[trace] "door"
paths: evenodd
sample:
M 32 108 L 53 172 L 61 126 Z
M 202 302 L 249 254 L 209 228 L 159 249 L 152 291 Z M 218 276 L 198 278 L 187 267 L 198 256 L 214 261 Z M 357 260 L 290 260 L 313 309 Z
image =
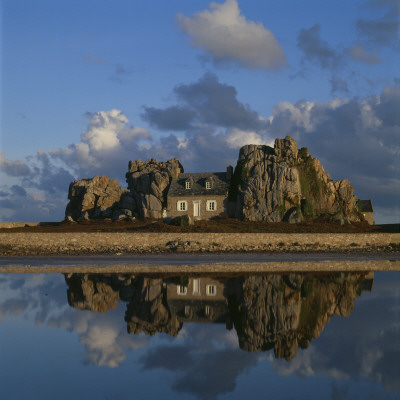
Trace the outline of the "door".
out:
M 193 201 L 193 216 L 196 217 L 200 217 L 200 201 Z

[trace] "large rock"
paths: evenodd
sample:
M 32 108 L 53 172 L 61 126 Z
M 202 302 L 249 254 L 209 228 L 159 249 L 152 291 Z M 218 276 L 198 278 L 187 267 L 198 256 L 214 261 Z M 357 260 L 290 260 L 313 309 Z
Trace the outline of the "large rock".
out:
M 158 162 L 154 159 L 146 160 L 146 163 L 139 160 L 129 162 L 126 178 L 129 190 L 136 207 L 136 212 L 140 218 L 162 218 L 162 210 L 166 207 L 167 197 L 167 193 L 171 180 L 178 177 L 184 170 L 177 157 L 166 162 Z
M 353 194 L 353 188 L 348 180 L 338 181 L 332 181 L 318 160 L 310 156 L 307 149 L 303 148 L 298 151 L 296 142 L 289 136 L 284 139 L 276 139 L 274 147 L 262 145 L 246 145 L 241 148 L 230 191 L 230 200 L 236 202 L 235 216 L 247 220 L 277 222 L 282 221 L 299 222 L 304 218 L 315 218 L 323 214 L 344 218 L 349 221 L 358 220 L 356 204 L 357 199 Z
M 90 179 L 86 178 L 76 180 L 72 182 L 69 187 L 68 198 L 70 201 L 67 206 L 65 214 L 66 218 L 71 217 L 75 220 L 82 219 L 100 218 L 111 217 L 115 209 L 118 208 L 121 197 L 129 192 L 125 189 L 120 187 L 117 181 L 108 177 L 104 176 L 96 176 Z

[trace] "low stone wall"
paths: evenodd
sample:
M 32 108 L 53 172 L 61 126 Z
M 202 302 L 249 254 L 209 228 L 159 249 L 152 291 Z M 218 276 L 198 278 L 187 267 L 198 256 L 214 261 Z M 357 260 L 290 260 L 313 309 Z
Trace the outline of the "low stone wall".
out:
M 392 251 L 400 250 L 400 233 L 335 234 L 331 233 L 321 234 L 299 234 L 257 233 L 243 234 L 223 233 L 74 233 L 0 233 L 0 254 L 14 255 L 19 254 L 72 254 L 119 253 L 164 252 L 170 251 L 185 252 L 195 252 L 274 251 L 286 252 L 291 251 L 299 252 L 320 251 L 386 250 Z

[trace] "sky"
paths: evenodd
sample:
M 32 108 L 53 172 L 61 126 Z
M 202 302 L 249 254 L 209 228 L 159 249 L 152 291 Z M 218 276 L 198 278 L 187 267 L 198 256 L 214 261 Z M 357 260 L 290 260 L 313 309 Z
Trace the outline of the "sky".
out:
M 400 61 L 399 50 L 400 0 L 305 1 L 283 0 L 230 0 L 214 2 L 199 0 L 102 1 L 98 0 L 2 0 L 0 4 L 1 87 L 0 184 L 0 221 L 56 221 L 64 218 L 69 183 L 75 179 L 105 175 L 118 180 L 123 188 L 129 160 L 156 158 L 159 162 L 178 157 L 186 172 L 224 171 L 227 165 L 236 165 L 240 147 L 249 143 L 273 145 L 275 139 L 291 135 L 301 147 L 308 147 L 311 155 L 318 158 L 333 180 L 349 179 L 358 198 L 372 198 L 377 223 L 400 222 Z

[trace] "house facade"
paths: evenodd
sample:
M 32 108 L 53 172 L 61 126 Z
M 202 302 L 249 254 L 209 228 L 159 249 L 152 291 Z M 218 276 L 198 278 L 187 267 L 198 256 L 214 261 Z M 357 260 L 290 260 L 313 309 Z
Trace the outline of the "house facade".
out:
M 228 193 L 233 171 L 232 167 L 228 166 L 226 172 L 202 173 L 181 173 L 177 178 L 172 180 L 167 196 L 167 208 L 164 217 L 171 218 L 179 216 L 188 215 L 194 220 L 206 220 L 219 215 L 226 215 L 228 207 Z

